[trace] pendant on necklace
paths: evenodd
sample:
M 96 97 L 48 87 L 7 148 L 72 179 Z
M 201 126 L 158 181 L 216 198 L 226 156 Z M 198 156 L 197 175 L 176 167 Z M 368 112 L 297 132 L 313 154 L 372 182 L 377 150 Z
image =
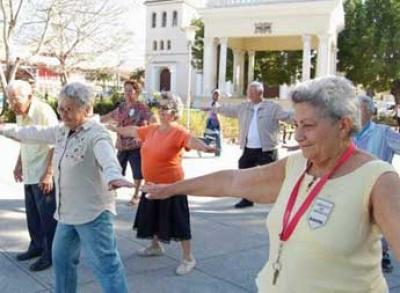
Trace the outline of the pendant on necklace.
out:
M 282 253 L 283 247 L 283 243 L 284 242 L 280 241 L 278 249 L 278 252 L 277 257 L 275 261 L 272 265 L 273 271 L 274 269 L 273 276 L 272 285 L 274 285 L 275 287 L 280 272 L 282 268 L 281 261 L 280 263 L 280 258 Z

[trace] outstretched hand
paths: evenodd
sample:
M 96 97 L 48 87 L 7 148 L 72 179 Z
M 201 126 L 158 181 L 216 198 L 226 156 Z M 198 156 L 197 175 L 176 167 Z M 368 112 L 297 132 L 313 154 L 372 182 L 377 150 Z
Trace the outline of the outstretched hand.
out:
M 164 199 L 172 196 L 171 190 L 170 188 L 171 184 L 161 184 L 145 183 L 141 188 L 142 191 L 146 193 L 146 197 L 150 199 Z
M 207 146 L 207 150 L 204 152 L 209 153 L 216 153 L 220 150 L 215 146 Z
M 105 124 L 106 128 L 111 131 L 116 132 L 117 132 L 117 126 L 116 126 L 112 124 Z
M 108 187 L 109 190 L 113 190 L 124 187 L 128 188 L 132 188 L 136 186 L 132 183 L 124 179 L 116 179 L 111 181 L 110 181 L 108 185 L 109 189 Z

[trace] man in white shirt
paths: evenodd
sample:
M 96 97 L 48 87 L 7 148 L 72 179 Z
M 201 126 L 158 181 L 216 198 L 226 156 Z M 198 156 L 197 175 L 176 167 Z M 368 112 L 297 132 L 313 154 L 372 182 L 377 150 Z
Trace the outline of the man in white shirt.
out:
M 292 115 L 290 111 L 285 111 L 279 104 L 263 99 L 264 86 L 255 80 L 248 85 L 247 93 L 249 101 L 234 105 L 222 105 L 214 110 L 225 116 L 238 118 L 239 122 L 239 141 L 241 149 L 243 149 L 243 153 L 239 161 L 239 168 L 244 169 L 266 164 L 271 163 L 277 160 L 277 152 L 279 129 L 279 121 L 286 121 L 291 120 Z M 235 205 L 235 208 L 243 208 L 253 206 L 253 202 L 243 199 Z
M 19 254 L 15 257 L 19 261 L 24 261 L 40 256 L 40 258 L 30 266 L 30 271 L 41 271 L 47 269 L 52 265 L 51 254 L 51 249 L 57 222 L 53 217 L 55 209 L 55 195 L 53 187 L 53 174 L 51 164 L 53 153 L 53 149 L 47 144 L 36 145 L 26 144 L 21 144 L 20 153 L 14 171 L 14 177 L 17 182 L 24 182 L 25 202 L 28 229 L 31 240 L 27 251 Z M 16 114 L 17 124 L 22 126 L 37 125 L 47 126 L 58 125 L 58 120 L 56 114 L 48 104 L 33 98 L 31 86 L 26 81 L 16 80 L 10 82 L 7 87 L 8 102 L 12 111 Z

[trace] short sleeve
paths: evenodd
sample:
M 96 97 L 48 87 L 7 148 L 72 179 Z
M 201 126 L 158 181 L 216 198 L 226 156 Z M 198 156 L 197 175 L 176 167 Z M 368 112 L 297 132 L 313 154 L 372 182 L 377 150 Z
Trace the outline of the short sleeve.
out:
M 191 137 L 191 135 L 185 128 L 181 127 L 179 129 L 179 141 L 181 141 L 181 147 L 186 149 L 187 150 L 191 149 L 188 147 L 189 141 Z
M 146 139 L 147 135 L 155 129 L 159 125 L 152 124 L 151 125 L 143 126 L 137 128 L 138 139 L 139 138 L 143 143 Z
M 46 106 L 46 110 L 44 111 L 42 119 L 43 125 L 48 126 L 55 126 L 59 124 L 57 117 L 55 113 L 51 107 L 47 105 Z
M 145 115 L 144 116 L 146 121 L 149 122 L 150 118 L 154 115 L 153 114 L 149 107 L 145 105 L 144 106 L 144 111 Z
M 119 113 L 120 113 L 122 108 L 124 104 L 125 103 L 121 103 L 120 105 L 113 110 L 111 111 L 111 115 L 112 119 L 118 122 L 119 120 Z

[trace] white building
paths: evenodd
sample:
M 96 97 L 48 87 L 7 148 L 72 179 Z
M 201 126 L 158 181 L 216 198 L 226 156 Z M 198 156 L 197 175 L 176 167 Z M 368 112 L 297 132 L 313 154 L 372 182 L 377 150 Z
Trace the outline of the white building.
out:
M 146 41 L 146 90 L 150 92 L 165 89 L 177 93 L 183 97 L 187 96 L 189 68 L 187 43 L 185 35 L 181 28 L 189 25 L 193 18 L 200 16 L 205 26 L 203 76 L 203 81 L 194 85 L 194 77 L 192 81 L 192 96 L 199 92 L 199 86 L 203 96 L 209 96 L 212 89 L 219 87 L 222 91 L 226 91 L 226 69 L 227 47 L 231 48 L 234 54 L 233 95 L 243 95 L 245 83 L 254 79 L 254 60 L 256 51 L 303 50 L 302 80 L 310 79 L 311 61 L 311 53 L 314 49 L 317 53 L 317 76 L 323 76 L 336 73 L 337 36 L 344 27 L 344 14 L 342 0 L 216 0 L 200 1 L 178 0 L 145 1 L 147 8 Z M 247 69 L 247 81 L 243 80 Z M 245 65 L 246 57 L 248 65 L 246 70 Z
M 197 1 L 171 0 L 157 0 L 153 1 L 146 1 L 147 10 L 146 33 L 145 74 L 146 78 L 145 87 L 148 93 L 164 90 L 179 94 L 182 98 L 186 98 L 188 90 L 189 63 L 188 44 L 185 33 L 182 28 L 189 26 L 193 19 L 198 18 L 197 7 Z M 195 80 L 195 73 L 191 74 L 193 80 Z M 193 87 L 193 92 L 195 91 L 195 87 Z

